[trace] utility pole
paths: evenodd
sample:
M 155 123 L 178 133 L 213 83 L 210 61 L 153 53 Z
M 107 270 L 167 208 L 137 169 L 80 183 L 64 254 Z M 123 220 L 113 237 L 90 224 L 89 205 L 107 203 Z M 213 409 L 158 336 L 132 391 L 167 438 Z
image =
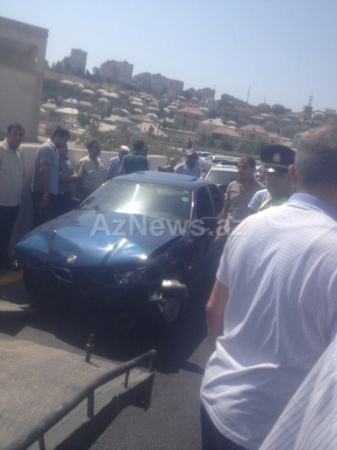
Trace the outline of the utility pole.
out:
M 250 93 L 250 86 L 249 86 L 247 98 L 247 102 L 246 100 L 247 104 L 249 99 Z

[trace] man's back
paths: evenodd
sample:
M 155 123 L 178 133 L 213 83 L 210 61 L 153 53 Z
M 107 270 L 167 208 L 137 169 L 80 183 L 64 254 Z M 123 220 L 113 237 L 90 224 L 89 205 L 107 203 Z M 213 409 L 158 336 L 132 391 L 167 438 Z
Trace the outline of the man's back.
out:
M 130 174 L 138 171 L 149 170 L 147 158 L 137 153 L 131 153 L 123 157 L 122 164 L 124 168 L 124 173 L 126 174 Z
M 293 200 L 287 204 L 251 217 L 239 226 L 226 245 L 218 276 L 219 281 L 229 287 L 229 299 L 226 309 L 223 337 L 218 338 L 216 350 L 207 367 L 202 389 L 202 400 L 213 422 L 222 433 L 246 449 L 257 449 L 306 375 L 330 342 L 337 308 L 336 296 L 337 288 L 337 267 L 334 261 L 337 250 L 337 228 L 336 215 L 331 217 L 320 210 L 323 205 L 311 196 L 296 196 L 302 202 Z

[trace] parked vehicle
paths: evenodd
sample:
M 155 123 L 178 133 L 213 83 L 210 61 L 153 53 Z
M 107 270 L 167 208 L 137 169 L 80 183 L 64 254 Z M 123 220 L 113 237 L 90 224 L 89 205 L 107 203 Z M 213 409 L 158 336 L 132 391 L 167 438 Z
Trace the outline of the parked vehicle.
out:
M 211 156 L 208 156 L 202 160 L 203 166 L 203 171 L 207 173 L 210 169 L 212 166 L 221 164 L 237 166 L 238 165 L 238 161 L 225 157 L 218 156 L 212 155 L 214 156 L 209 155 Z
M 217 218 L 223 206 L 223 194 L 216 184 L 190 176 L 150 171 L 117 177 L 106 183 L 83 202 L 78 209 L 57 218 L 31 231 L 16 246 L 19 264 L 23 269 L 23 276 L 26 287 L 40 307 L 49 302 L 54 305 L 62 304 L 69 305 L 77 301 L 82 308 L 86 303 L 95 308 L 104 305 L 113 308 L 117 318 L 119 313 L 132 319 L 140 310 L 149 313 L 165 326 L 173 323 L 179 315 L 189 289 L 214 278 L 221 254 L 222 246 L 214 242 L 213 234 L 217 224 Z
M 82 128 L 78 125 L 74 124 L 70 124 L 65 127 L 70 131 L 73 131 L 81 133 L 84 133 L 85 131 L 86 130 Z
M 204 158 L 208 156 L 213 156 L 214 154 L 213 152 L 205 151 L 197 151 L 197 155 L 198 154 L 200 158 Z
M 237 180 L 237 169 L 235 166 L 227 165 L 218 165 L 211 167 L 204 180 L 208 180 L 215 184 L 219 187 L 225 192 L 226 192 L 228 184 L 232 181 Z

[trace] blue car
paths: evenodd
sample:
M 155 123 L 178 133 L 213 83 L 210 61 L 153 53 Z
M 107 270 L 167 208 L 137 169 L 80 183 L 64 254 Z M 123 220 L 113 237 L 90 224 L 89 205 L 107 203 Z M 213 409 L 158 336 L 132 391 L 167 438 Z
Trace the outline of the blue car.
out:
M 177 319 L 190 288 L 214 279 L 223 246 L 213 241 L 218 217 L 223 206 L 223 193 L 214 183 L 185 175 L 148 171 L 117 177 L 106 183 L 85 200 L 77 209 L 46 223 L 27 234 L 16 246 L 19 264 L 23 269 L 24 283 L 40 307 L 49 302 L 55 306 L 75 304 L 97 307 L 101 305 L 112 307 L 116 318 L 120 314 L 134 319 L 141 310 L 151 313 L 162 325 L 170 325 Z

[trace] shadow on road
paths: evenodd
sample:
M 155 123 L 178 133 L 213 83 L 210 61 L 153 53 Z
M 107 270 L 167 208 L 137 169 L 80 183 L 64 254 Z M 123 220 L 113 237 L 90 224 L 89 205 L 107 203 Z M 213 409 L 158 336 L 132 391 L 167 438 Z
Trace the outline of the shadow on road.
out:
M 160 330 L 147 320 L 145 315 L 132 330 L 127 333 L 120 332 L 113 330 L 111 313 L 102 310 L 87 314 L 69 314 L 66 310 L 56 313 L 45 313 L 37 312 L 29 317 L 7 321 L 0 321 L 0 331 L 18 337 L 46 345 L 84 354 L 90 333 L 95 333 L 95 346 L 93 354 L 100 357 L 122 362 L 127 361 L 153 348 L 159 351 L 155 366 L 155 370 L 162 373 L 175 373 L 181 369 L 197 373 L 202 373 L 203 369 L 196 364 L 188 363 L 188 359 L 192 355 L 206 335 L 206 329 L 204 307 L 209 295 L 210 287 L 200 290 L 192 296 L 181 317 L 173 327 L 167 330 Z M 25 327 L 29 328 L 30 332 L 25 332 Z M 44 335 L 41 341 L 41 331 Z

